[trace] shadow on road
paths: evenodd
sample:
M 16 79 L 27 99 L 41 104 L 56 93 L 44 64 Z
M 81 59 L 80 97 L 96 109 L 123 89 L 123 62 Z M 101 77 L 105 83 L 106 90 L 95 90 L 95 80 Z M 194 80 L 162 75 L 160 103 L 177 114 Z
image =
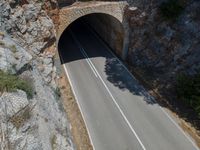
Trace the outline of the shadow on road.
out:
M 70 30 L 72 30 L 74 34 L 81 38 L 81 44 L 87 52 L 89 58 L 96 58 L 101 57 L 105 59 L 104 71 L 106 75 L 108 81 L 114 85 L 114 86 L 119 88 L 122 92 L 127 90 L 134 95 L 141 96 L 143 97 L 145 101 L 149 104 L 153 104 L 156 103 L 150 95 L 146 92 L 142 86 L 140 86 L 138 82 L 119 61 L 116 57 L 111 54 L 99 40 L 93 35 L 94 34 L 80 23 L 82 22 L 77 22 L 75 21 L 62 35 L 58 44 L 59 56 L 60 54 L 61 62 L 62 64 L 71 63 L 71 62 L 81 60 L 86 58 L 81 54 L 81 53 L 77 45 L 69 31 Z

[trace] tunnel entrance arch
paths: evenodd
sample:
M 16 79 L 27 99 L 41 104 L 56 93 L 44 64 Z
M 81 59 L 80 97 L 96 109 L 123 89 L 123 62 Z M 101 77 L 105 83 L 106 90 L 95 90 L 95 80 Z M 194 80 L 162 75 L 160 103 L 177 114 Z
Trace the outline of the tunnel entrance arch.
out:
M 60 23 L 57 32 L 57 45 L 59 42 L 62 34 L 66 31 L 69 26 L 73 25 L 73 23 L 81 20 L 89 25 L 93 31 L 97 31 L 96 32 L 118 55 L 120 57 L 125 60 L 128 52 L 129 36 L 129 29 L 128 24 L 126 18 L 124 14 L 125 8 L 129 5 L 125 2 L 84 2 L 86 3 L 81 3 L 75 4 L 69 7 L 63 8 L 60 11 Z
M 64 38 L 64 34 L 67 34 L 69 28 L 73 26 L 78 24 L 80 27 L 81 29 L 81 26 L 87 26 L 90 30 L 92 32 L 102 40 L 108 46 L 120 57 L 122 57 L 125 40 L 125 31 L 123 26 L 121 22 L 114 17 L 110 15 L 102 13 L 92 13 L 81 17 L 77 19 L 68 26 L 67 27 L 63 32 L 63 33 L 60 37 L 59 41 L 58 42 Z

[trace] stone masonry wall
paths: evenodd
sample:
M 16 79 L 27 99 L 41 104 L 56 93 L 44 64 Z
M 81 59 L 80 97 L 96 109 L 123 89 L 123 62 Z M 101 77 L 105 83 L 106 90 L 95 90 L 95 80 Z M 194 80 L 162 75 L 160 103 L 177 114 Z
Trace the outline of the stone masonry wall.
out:
M 113 50 L 120 56 L 122 56 L 123 44 L 125 34 L 124 33 L 124 29 L 122 25 L 118 20 L 111 16 L 103 14 L 93 14 L 95 15 L 90 15 L 85 18 L 84 22 L 87 22 L 91 28 L 91 29 L 93 28 L 98 34 L 112 49 Z
M 111 35 L 111 40 L 107 37 L 106 36 L 103 38 L 109 41 L 109 45 L 114 49 L 117 49 L 117 53 L 121 56 L 124 55 L 121 53 L 127 52 L 128 38 L 128 31 L 127 21 L 124 14 L 125 9 L 128 5 L 126 1 L 118 2 L 96 2 L 90 1 L 92 2 L 78 2 L 68 7 L 64 7 L 60 9 L 60 16 L 59 14 L 60 19 L 60 23 L 59 27 L 57 31 L 57 40 L 58 42 L 59 38 L 63 32 L 71 23 L 77 19 L 86 15 L 91 14 L 98 13 L 112 16 L 118 20 L 125 28 L 124 35 L 125 41 L 124 43 L 122 31 L 118 30 L 119 31 L 112 31 L 113 35 Z M 110 26 L 115 27 L 118 29 L 120 25 L 118 23 L 114 26 L 114 22 L 117 22 L 108 18 L 104 19 L 102 18 L 104 17 L 100 17 L 102 21 L 96 20 L 100 23 L 103 22 Z M 91 25 L 96 29 L 97 25 L 94 21 L 95 25 Z M 117 40 L 114 36 L 117 35 L 116 37 L 118 38 Z M 119 52 L 122 50 L 124 52 Z M 103 29 L 98 28 L 101 30 Z M 102 26 L 105 27 L 105 25 Z M 112 41 L 114 40 L 115 42 Z

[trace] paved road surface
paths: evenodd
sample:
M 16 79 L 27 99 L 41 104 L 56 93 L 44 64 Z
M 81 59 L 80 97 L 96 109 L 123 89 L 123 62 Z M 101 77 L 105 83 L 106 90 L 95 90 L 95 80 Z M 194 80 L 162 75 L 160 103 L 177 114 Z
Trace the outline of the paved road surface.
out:
M 63 60 L 65 68 L 69 78 L 76 98 L 80 108 L 89 133 L 90 138 L 93 145 L 94 149 L 99 150 L 194 150 L 198 149 L 191 139 L 180 129 L 172 119 L 145 91 L 134 78 L 119 61 L 93 32 L 86 27 L 82 26 L 78 23 L 69 29 L 71 30 L 66 35 L 64 40 L 60 43 L 62 51 L 61 56 Z

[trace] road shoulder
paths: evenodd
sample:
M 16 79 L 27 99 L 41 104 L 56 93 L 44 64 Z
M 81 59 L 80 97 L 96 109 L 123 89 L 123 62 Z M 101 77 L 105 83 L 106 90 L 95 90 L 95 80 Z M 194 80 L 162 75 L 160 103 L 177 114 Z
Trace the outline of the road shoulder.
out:
M 81 114 L 79 108 L 75 99 L 72 91 L 67 77 L 64 73 L 64 69 L 62 69 L 62 73 L 60 78 L 58 82 L 60 87 L 61 95 L 63 101 L 63 105 L 66 112 L 71 126 L 71 130 L 74 142 L 76 145 L 77 150 L 91 150 L 93 149 L 91 144 L 90 141 L 86 127 Z

